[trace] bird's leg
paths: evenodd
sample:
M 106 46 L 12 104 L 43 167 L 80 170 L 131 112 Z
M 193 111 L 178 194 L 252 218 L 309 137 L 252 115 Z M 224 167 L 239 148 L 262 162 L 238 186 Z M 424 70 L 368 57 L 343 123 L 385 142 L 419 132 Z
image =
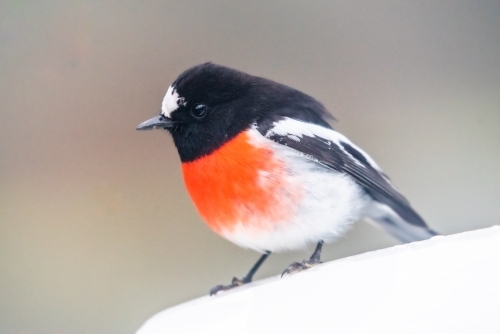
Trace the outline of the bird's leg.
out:
M 241 279 L 239 279 L 235 277 L 234 276 L 230 285 L 218 285 L 211 289 L 209 295 L 210 293 L 210 296 L 214 295 L 221 291 L 225 291 L 245 284 L 251 282 L 254 274 L 259 268 L 269 255 L 271 253 L 270 251 L 266 251 L 259 259 L 245 276 Z
M 315 250 L 308 261 L 307 262 L 311 264 L 319 264 L 321 263 L 320 258 L 324 241 L 320 240 L 318 243 Z
M 302 271 L 310 268 L 321 263 L 320 258 L 321 253 L 323 244 L 323 240 L 319 241 L 314 252 L 311 256 L 309 260 L 305 260 L 301 263 L 299 262 L 295 262 L 290 265 L 282 274 L 282 276 Z

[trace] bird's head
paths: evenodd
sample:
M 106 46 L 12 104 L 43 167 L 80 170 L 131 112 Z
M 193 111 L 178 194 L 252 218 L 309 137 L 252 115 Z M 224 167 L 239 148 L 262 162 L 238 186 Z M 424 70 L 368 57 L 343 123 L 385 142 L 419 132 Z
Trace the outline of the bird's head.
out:
M 287 116 L 295 110 L 300 110 L 300 114 L 307 114 L 308 109 L 313 110 L 310 114 L 317 118 L 316 122 L 324 122 L 319 114 L 326 112 L 321 104 L 309 96 L 291 88 L 263 78 L 250 75 L 237 70 L 211 63 L 205 63 L 193 67 L 183 72 L 169 87 L 163 100 L 160 115 L 141 123 L 137 128 L 138 130 L 159 129 L 167 129 L 172 135 L 182 161 L 188 162 L 210 153 L 243 131 L 248 129 L 263 117 L 281 113 Z

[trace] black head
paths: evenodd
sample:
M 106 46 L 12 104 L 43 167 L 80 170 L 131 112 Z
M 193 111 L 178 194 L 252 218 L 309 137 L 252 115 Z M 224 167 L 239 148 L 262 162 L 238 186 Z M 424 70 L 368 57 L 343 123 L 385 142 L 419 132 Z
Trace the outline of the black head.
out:
M 172 135 L 182 161 L 188 162 L 210 153 L 243 131 L 258 123 L 267 122 L 286 116 L 330 127 L 323 118 L 329 115 L 321 103 L 309 96 L 296 90 L 269 80 L 251 75 L 226 67 L 209 63 L 205 63 L 191 68 L 182 73 L 170 86 L 162 102 L 162 110 L 160 115 L 139 125 L 137 130 L 159 128 L 167 129 Z

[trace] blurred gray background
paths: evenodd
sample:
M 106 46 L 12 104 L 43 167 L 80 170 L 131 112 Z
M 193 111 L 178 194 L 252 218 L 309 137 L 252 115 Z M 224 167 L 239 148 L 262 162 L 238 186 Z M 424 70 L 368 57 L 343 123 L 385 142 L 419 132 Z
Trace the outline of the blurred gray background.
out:
M 321 100 L 338 119 L 334 126 L 371 154 L 431 226 L 445 235 L 500 224 L 500 4 L 499 0 L 385 1 L 131 1 L 1 0 L 0 11 L 0 333 L 132 333 L 156 311 L 206 294 L 211 287 L 246 273 L 259 255 L 236 247 L 210 231 L 199 218 L 184 188 L 177 153 L 167 132 L 136 132 L 135 125 L 157 114 L 166 89 L 182 70 L 201 62 L 212 61 L 288 84 Z M 396 241 L 362 221 L 343 240 L 324 249 L 325 261 L 395 245 Z M 256 277 L 261 278 L 279 274 L 290 262 L 308 257 L 309 251 L 272 256 Z

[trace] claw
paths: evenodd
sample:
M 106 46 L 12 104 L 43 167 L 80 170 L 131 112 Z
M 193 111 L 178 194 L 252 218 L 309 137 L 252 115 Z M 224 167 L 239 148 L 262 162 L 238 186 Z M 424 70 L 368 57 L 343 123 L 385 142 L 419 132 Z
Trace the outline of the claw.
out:
M 281 276 L 282 277 L 286 275 L 292 274 L 312 268 L 312 267 L 322 263 L 320 260 L 321 250 L 322 250 L 323 242 L 321 239 L 318 243 L 314 252 L 311 256 L 309 260 L 305 260 L 301 263 L 297 262 L 292 263 L 288 268 L 284 270 Z
M 227 285 L 218 285 L 212 288 L 209 293 L 210 296 L 215 295 L 222 291 L 226 291 L 243 285 L 246 284 L 245 280 L 242 280 L 235 277 L 232 278 L 231 284 Z
M 239 279 L 234 276 L 230 285 L 218 285 L 211 289 L 209 293 L 210 296 L 215 295 L 220 292 L 229 290 L 243 285 L 252 281 L 253 276 L 257 270 L 262 264 L 270 254 L 270 251 L 266 251 L 259 259 L 243 279 Z
M 317 265 L 323 263 L 320 261 L 315 261 L 307 260 L 309 261 L 304 260 L 302 263 L 296 262 L 292 263 L 289 267 L 284 270 L 281 276 L 282 277 L 286 275 L 288 275 L 300 272 L 311 268 Z

